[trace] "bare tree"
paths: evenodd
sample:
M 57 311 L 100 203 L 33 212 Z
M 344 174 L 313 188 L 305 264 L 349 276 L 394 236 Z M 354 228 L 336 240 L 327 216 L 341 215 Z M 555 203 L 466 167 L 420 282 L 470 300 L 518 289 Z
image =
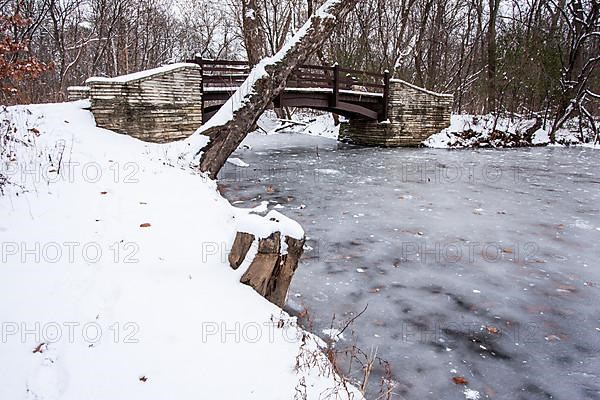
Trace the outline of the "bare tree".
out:
M 567 52 L 562 64 L 562 72 L 560 80 L 561 94 L 558 101 L 557 110 L 549 139 L 554 143 L 556 139 L 556 132 L 573 113 L 578 111 L 580 116 L 588 119 L 595 128 L 595 123 L 590 113 L 585 106 L 585 102 L 589 95 L 597 99 L 598 95 L 588 88 L 588 83 L 600 59 L 598 51 L 600 39 L 600 3 L 593 0 L 586 4 L 579 0 L 570 1 L 566 8 L 557 7 L 567 26 L 569 39 Z

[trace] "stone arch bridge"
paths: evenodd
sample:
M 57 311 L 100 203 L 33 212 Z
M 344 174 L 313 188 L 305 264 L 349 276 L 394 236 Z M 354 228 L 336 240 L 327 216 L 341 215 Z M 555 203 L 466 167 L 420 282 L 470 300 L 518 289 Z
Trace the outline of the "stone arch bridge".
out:
M 187 137 L 218 110 L 247 78 L 250 68 L 246 62 L 226 60 L 205 60 L 197 58 L 186 63 L 180 63 L 113 78 L 89 78 L 84 87 L 72 87 L 68 89 L 70 99 L 90 98 L 92 111 L 98 126 L 153 142 L 166 142 Z M 387 71 L 381 74 L 332 66 L 300 65 L 288 80 L 285 91 L 272 101 L 274 107 L 300 107 L 332 112 L 346 117 L 348 121 L 340 127 L 340 140 L 362 145 L 389 146 L 418 146 L 424 139 L 449 125 L 453 99 L 451 95 L 434 93 L 397 79 L 391 79 Z

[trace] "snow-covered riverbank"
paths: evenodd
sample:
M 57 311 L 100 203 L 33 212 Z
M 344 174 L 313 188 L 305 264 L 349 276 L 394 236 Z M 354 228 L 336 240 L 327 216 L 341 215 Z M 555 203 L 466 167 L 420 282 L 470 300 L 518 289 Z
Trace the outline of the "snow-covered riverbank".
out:
M 504 116 L 497 118 L 493 115 L 464 115 L 452 115 L 451 120 L 451 125 L 437 134 L 433 135 L 423 142 L 424 146 L 436 148 L 465 148 L 492 147 L 496 148 L 511 147 L 545 146 L 550 144 L 549 135 L 553 121 L 549 120 L 536 126 L 536 120 L 518 117 L 508 117 Z M 600 143 L 594 144 L 595 140 L 594 132 L 586 124 L 580 128 L 578 118 L 571 118 L 556 132 L 556 145 L 593 147 L 600 148 Z
M 136 399 L 194 398 L 255 399 L 324 398 L 345 398 L 356 390 L 342 382 L 319 349 L 320 340 L 296 327 L 295 320 L 238 281 L 245 267 L 233 272 L 225 259 L 241 220 L 248 216 L 248 210 L 235 209 L 217 193 L 215 183 L 176 165 L 168 146 L 150 144 L 95 127 L 91 114 L 83 109 L 84 102 L 3 108 L 1 112 L 2 192 L 0 199 L 0 240 L 2 247 L 0 275 L 0 321 L 2 325 L 0 398 L 5 399 Z
M 549 133 L 553 121 L 549 120 L 539 126 L 535 126 L 536 120 L 514 116 L 509 118 L 504 116 L 497 118 L 492 114 L 482 115 L 456 114 L 451 117 L 450 126 L 426 139 L 423 143 L 424 147 L 439 148 L 474 148 L 487 147 L 492 148 L 545 146 L 550 144 Z M 259 122 L 259 133 L 271 134 L 276 133 L 299 133 L 337 139 L 339 130 L 330 114 L 315 112 L 301 112 L 293 115 L 291 120 L 277 120 L 275 113 L 267 112 Z M 565 123 L 563 127 L 558 130 L 556 136 L 556 146 L 580 146 L 594 148 L 600 148 L 600 143 L 594 144 L 595 137 L 592 129 L 586 124 L 580 129 L 578 118 L 572 118 Z

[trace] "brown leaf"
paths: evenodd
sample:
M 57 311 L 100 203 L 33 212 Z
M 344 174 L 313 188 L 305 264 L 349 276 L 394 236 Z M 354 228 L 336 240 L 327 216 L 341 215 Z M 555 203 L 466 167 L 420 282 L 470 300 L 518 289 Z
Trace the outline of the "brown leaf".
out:
M 151 224 L 149 223 L 144 223 L 140 224 L 140 227 L 142 228 L 146 228 L 151 226 Z
M 301 318 L 303 318 L 307 316 L 308 314 L 308 309 L 304 308 L 301 312 L 299 312 L 298 316 Z
M 460 385 L 464 385 L 468 384 L 468 382 L 464 377 L 460 376 L 456 376 L 452 378 L 454 384 Z
M 43 347 L 45 344 L 45 342 L 43 342 L 36 346 L 32 353 L 43 353 L 44 351 Z
M 499 329 L 493 326 L 486 326 L 486 331 L 491 334 L 497 334 L 499 333 Z

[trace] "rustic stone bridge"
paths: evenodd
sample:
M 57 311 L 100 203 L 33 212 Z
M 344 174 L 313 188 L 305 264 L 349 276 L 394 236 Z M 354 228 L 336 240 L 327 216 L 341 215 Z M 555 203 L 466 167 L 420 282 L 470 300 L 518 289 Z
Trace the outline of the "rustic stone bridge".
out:
M 238 61 L 196 59 L 186 63 L 181 63 L 113 78 L 91 78 L 86 81 L 87 86 L 69 88 L 69 99 L 90 97 L 91 109 L 99 126 L 152 142 L 166 142 L 187 137 L 212 116 L 235 92 L 248 76 L 250 68 L 246 62 Z M 284 92 L 273 101 L 273 107 L 302 107 L 332 112 L 344 116 L 349 120 L 340 127 L 340 140 L 362 145 L 389 146 L 418 146 L 424 139 L 449 125 L 453 99 L 451 95 L 434 93 L 397 79 L 392 79 L 387 71 L 382 74 L 348 69 L 337 66 L 328 67 L 313 65 L 302 65 L 296 69 L 288 81 Z

